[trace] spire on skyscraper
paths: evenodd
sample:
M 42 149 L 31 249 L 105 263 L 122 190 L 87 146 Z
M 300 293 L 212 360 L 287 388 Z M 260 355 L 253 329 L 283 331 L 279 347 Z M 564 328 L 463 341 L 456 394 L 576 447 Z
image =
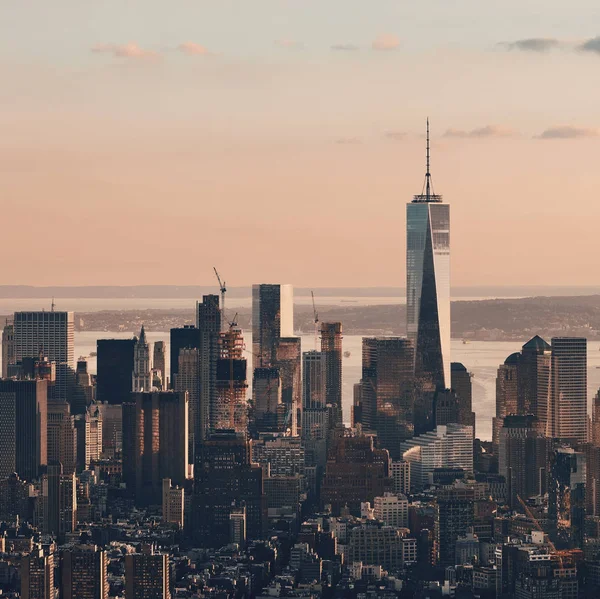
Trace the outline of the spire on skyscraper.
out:
M 413 201 L 416 202 L 442 202 L 442 196 L 434 193 L 431 179 L 430 164 L 430 127 L 429 120 L 427 117 L 426 124 L 426 172 L 424 185 L 421 194 L 415 195 Z

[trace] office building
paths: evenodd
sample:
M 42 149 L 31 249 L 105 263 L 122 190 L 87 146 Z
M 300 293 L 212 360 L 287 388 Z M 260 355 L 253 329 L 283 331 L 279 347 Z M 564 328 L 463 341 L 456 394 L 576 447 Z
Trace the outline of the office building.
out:
M 537 417 L 540 430 L 546 431 L 548 416 L 548 408 L 550 388 L 550 373 L 552 348 L 545 340 L 536 335 L 523 345 L 518 362 L 518 400 L 517 413 L 523 415 L 531 414 Z
M 170 599 L 169 555 L 154 553 L 152 546 L 143 546 L 142 553 L 130 554 L 125 555 L 125 599 Z
M 592 424 L 591 437 L 590 442 L 596 447 L 600 447 L 600 390 L 598 390 L 593 399 L 592 404 Z
M 177 370 L 173 376 L 172 385 L 175 391 L 181 393 L 187 393 L 189 400 L 189 432 L 188 455 L 189 462 L 193 464 L 196 431 L 200 431 L 200 410 L 199 406 L 200 398 L 200 357 L 198 348 L 185 348 L 181 347 L 178 353 L 178 366 Z
M 244 341 L 242 331 L 237 325 L 231 325 L 228 330 L 220 334 L 220 356 L 217 361 L 216 384 L 216 401 L 211 410 L 212 430 L 234 430 L 240 433 L 246 433 L 248 429 L 248 407 L 246 397 L 248 387 L 247 380 L 247 361 L 243 354 L 244 348 Z
M 551 340 L 552 355 L 551 366 L 550 403 L 548 417 L 547 434 L 552 437 L 584 443 L 587 441 L 587 340 L 583 338 L 558 337 Z
M 88 371 L 88 364 L 85 358 L 80 357 L 76 365 L 74 398 L 71 403 L 71 412 L 77 415 L 84 414 L 95 398 L 95 388 L 91 376 Z
M 23 480 L 32 481 L 38 477 L 41 467 L 47 464 L 47 381 L 39 380 L 1 380 L 0 385 L 0 479 L 8 478 L 15 471 Z
M 374 498 L 373 509 L 374 517 L 386 525 L 401 528 L 408 528 L 408 500 L 406 496 L 401 494 L 397 494 L 393 492 L 387 492 L 380 496 Z
M 77 480 L 74 473 L 65 474 L 62 465 L 57 462 L 48 464 L 47 473 L 42 476 L 43 526 L 43 533 L 58 535 L 58 539 L 63 539 L 66 534 L 74 531 L 77 523 Z
M 394 527 L 384 525 L 375 521 L 367 521 L 353 528 L 350 532 L 347 553 L 349 563 L 363 562 L 363 564 L 378 565 L 387 570 L 400 570 L 403 566 L 403 532 Z
M 107 569 L 108 561 L 105 551 L 94 545 L 77 545 L 63 550 L 60 557 L 61 573 L 60 595 L 62 599 L 108 599 L 109 589 Z
M 392 480 L 392 489 L 394 493 L 399 494 L 408 495 L 410 492 L 410 462 L 400 461 L 391 461 L 391 468 L 390 472 Z
M 455 393 L 458 400 L 459 408 L 459 415 L 458 424 L 473 426 L 474 436 L 476 438 L 475 425 L 475 414 L 472 408 L 472 385 L 471 374 L 462 363 L 451 362 L 451 388 Z
M 136 340 L 132 339 L 98 339 L 97 344 L 97 382 L 96 397 L 99 402 L 105 402 L 112 405 L 120 405 L 129 400 L 132 388 L 132 375 L 134 368 L 134 351 Z
M 281 337 L 276 347 L 275 354 L 276 357 L 274 366 L 278 369 L 281 381 L 281 390 L 282 402 L 286 409 L 287 417 L 287 426 L 292 436 L 298 436 L 298 423 L 302 406 L 301 402 L 302 390 L 301 365 L 301 339 L 298 337 Z
M 296 437 L 273 437 L 263 436 L 261 439 L 253 440 L 251 447 L 252 451 L 252 462 L 258 464 L 263 468 L 264 476 L 278 477 L 279 476 L 293 476 L 297 474 L 304 475 L 305 459 L 305 452 L 300 438 Z
M 188 452 L 188 394 L 176 392 L 133 393 L 131 402 L 123 404 L 123 480 L 127 484 L 128 490 L 134 494 L 138 504 L 161 504 L 162 480 L 168 478 L 181 487 L 187 478 Z
M 293 289 L 291 285 L 269 284 L 260 284 L 252 286 L 252 318 L 253 328 L 252 333 L 253 345 L 254 367 L 273 367 L 276 360 L 276 349 L 281 337 L 293 337 L 294 332 L 293 321 Z
M 181 528 L 184 526 L 185 509 L 185 492 L 183 488 L 171 485 L 171 479 L 165 478 L 162 482 L 162 507 L 163 521 L 167 523 L 174 524 Z
M 154 382 L 152 383 L 160 390 L 167 390 L 166 351 L 165 342 L 161 340 L 154 342 L 153 351 L 153 358 L 152 365 Z
M 450 206 L 442 201 L 442 195 L 434 194 L 429 167 L 429 123 L 427 129 L 427 166 L 424 188 L 407 207 L 407 334 L 413 343 L 415 371 L 417 376 L 427 378 L 435 388 L 447 388 L 451 383 L 450 367 Z
M 329 450 L 324 477 L 321 489 L 321 501 L 323 505 L 330 505 L 333 515 L 339 515 L 341 510 L 347 507 L 350 512 L 355 515 L 360 515 L 361 503 L 368 501 L 372 503 L 375 497 L 391 490 L 392 482 L 390 475 L 390 458 L 387 450 L 376 448 L 372 436 L 362 435 L 351 436 L 350 432 L 343 429 L 335 433 Z
M 313 350 L 302 353 L 302 410 L 323 408 L 326 406 L 325 391 L 325 379 L 324 360 L 322 352 Z
M 33 484 L 22 481 L 16 473 L 12 473 L 9 477 L 0 479 L 0 521 L 5 522 L 14 522 L 18 518 L 21 520 L 27 520 L 29 512 L 29 496 Z
M 518 414 L 518 370 L 520 357 L 519 353 L 512 353 L 498 369 L 496 381 L 496 415 L 493 419 L 493 445 L 497 454 L 499 444 L 500 432 L 503 426 L 504 418 L 509 415 L 514 415 Z
M 2 340 L 2 378 L 4 379 L 8 378 L 9 365 L 15 364 L 14 330 L 14 325 L 7 320 L 3 329 Z
M 473 489 L 456 487 L 449 489 L 439 490 L 436 495 L 435 530 L 438 553 L 437 557 L 438 565 L 445 567 L 456 565 L 456 544 L 459 538 L 464 537 L 471 531 L 474 523 L 474 500 Z
M 211 410 L 217 403 L 217 388 L 216 384 L 217 372 L 217 362 L 220 356 L 221 312 L 219 306 L 219 297 L 215 295 L 205 295 L 202 302 L 197 302 L 197 326 L 199 333 L 199 400 L 194 432 L 195 451 L 198 444 L 205 439 L 212 429 Z
M 435 392 L 433 404 L 434 420 L 435 426 L 451 424 L 460 424 L 460 403 L 458 397 L 455 392 L 450 389 L 439 389 Z
M 75 383 L 74 336 L 74 312 L 42 312 L 15 312 L 14 317 L 14 354 L 15 362 L 22 362 L 27 358 L 36 358 L 42 353 L 49 361 L 56 363 L 56 384 L 54 390 L 56 399 L 71 401 Z
M 69 404 L 65 401 L 48 401 L 47 424 L 47 457 L 48 463 L 59 462 L 62 464 L 64 474 L 73 474 L 76 470 L 77 448 L 77 444 L 75 424 L 75 417 L 71 414 Z
M 330 406 L 331 416 L 329 425 L 333 428 L 339 426 L 343 423 L 342 406 L 342 324 L 339 322 L 330 323 L 326 322 L 321 322 L 321 352 L 323 359 L 325 398 L 326 405 Z
M 585 529 L 586 505 L 586 457 L 584 453 L 576 451 L 569 447 L 560 447 L 553 452 L 550 463 L 550 472 L 548 494 L 548 515 L 555 528 L 555 541 L 561 545 L 572 548 L 583 548 Z
M 246 544 L 247 535 L 246 530 L 246 512 L 245 507 L 236 507 L 231 509 L 230 517 L 230 542 L 237 545 L 243 549 Z
M 55 599 L 54 576 L 54 570 L 55 566 L 53 553 L 47 552 L 40 546 L 35 546 L 32 552 L 22 556 L 20 569 L 21 581 L 21 599 Z
M 179 354 L 181 349 L 199 349 L 200 343 L 199 330 L 193 325 L 185 325 L 184 327 L 178 328 L 172 328 L 170 332 L 170 383 L 172 388 L 175 388 L 175 377 L 178 373 L 179 361 Z
M 534 496 L 543 495 L 546 491 L 547 468 L 549 453 L 549 441 L 540 430 L 535 416 L 508 415 L 503 420 L 503 426 L 500 431 L 499 446 L 499 474 L 505 477 L 508 489 L 508 503 L 514 509 L 520 509 L 519 496 L 524 500 Z
M 98 404 L 92 404 L 87 409 L 85 413 L 76 417 L 75 421 L 75 425 L 77 440 L 77 466 L 79 471 L 85 470 L 89 469 L 92 464 L 100 460 L 103 450 L 103 422 L 102 413 Z
M 282 398 L 281 381 L 279 369 L 270 367 L 268 368 L 255 368 L 253 372 L 253 409 L 255 426 L 258 431 L 265 432 L 273 432 L 284 431 L 286 427 L 286 416 L 291 416 L 286 406 L 282 404 Z
M 362 415 L 363 430 L 376 433 L 381 447 L 388 450 L 392 459 L 400 459 L 400 443 L 413 436 L 414 428 L 413 410 L 414 406 L 413 392 L 413 349 L 411 341 L 405 338 L 365 337 L 362 341 L 362 377 L 361 381 Z
M 461 469 L 467 472 L 473 472 L 473 444 L 471 427 L 457 424 L 439 425 L 435 430 L 413 438 L 402 443 L 401 447 L 402 459 L 411 464 L 411 485 L 414 490 L 420 490 L 429 483 L 429 479 L 436 469 L 444 468 Z
M 152 376 L 150 358 L 150 348 L 146 338 L 144 326 L 142 325 L 139 338 L 135 340 L 134 350 L 133 369 L 131 376 L 131 391 L 135 393 L 152 391 Z
M 247 536 L 249 541 L 264 538 L 267 518 L 266 499 L 263 489 L 263 472 L 260 466 L 251 462 L 251 442 L 243 434 L 223 431 L 213 433 L 202 444 L 196 457 L 194 469 L 194 521 L 193 525 L 197 541 L 201 546 L 220 547 L 229 542 L 230 536 L 230 515 L 234 508 L 245 507 L 246 515 Z
M 114 457 L 122 452 L 122 404 L 97 403 L 97 407 L 102 423 L 102 453 L 107 457 Z M 131 394 L 130 392 L 127 401 L 131 400 Z

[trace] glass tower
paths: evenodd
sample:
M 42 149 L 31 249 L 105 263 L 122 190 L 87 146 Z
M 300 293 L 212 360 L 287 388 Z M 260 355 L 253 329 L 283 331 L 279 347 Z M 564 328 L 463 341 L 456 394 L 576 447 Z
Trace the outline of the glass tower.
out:
M 449 205 L 442 202 L 442 196 L 433 193 L 429 164 L 429 122 L 427 128 L 427 170 L 423 193 L 414 196 L 413 201 L 407 205 L 407 335 L 413 342 L 415 350 L 415 374 L 429 379 L 436 388 L 447 388 L 450 384 L 450 239 Z

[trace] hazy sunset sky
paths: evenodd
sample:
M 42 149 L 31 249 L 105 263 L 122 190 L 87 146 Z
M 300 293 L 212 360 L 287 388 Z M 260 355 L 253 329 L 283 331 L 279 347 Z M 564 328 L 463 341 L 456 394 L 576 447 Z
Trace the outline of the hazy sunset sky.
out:
M 433 128 L 432 167 L 434 187 L 451 204 L 452 285 L 599 285 L 600 159 L 600 5 L 599 0 L 505 0 L 499 3 L 474 0 L 81 0 L 0 0 L 0 188 L 2 261 L 0 284 L 68 285 L 137 284 L 210 284 L 215 264 L 231 286 L 280 281 L 300 286 L 405 285 L 405 205 L 423 184 L 425 118 L 429 116 Z

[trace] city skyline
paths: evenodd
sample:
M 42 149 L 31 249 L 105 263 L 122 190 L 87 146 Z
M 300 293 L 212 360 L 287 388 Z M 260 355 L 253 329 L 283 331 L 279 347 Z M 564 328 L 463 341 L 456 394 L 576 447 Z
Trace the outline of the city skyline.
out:
M 184 2 L 176 12 L 158 0 L 130 2 L 126 10 L 113 0 L 90 6 L 67 0 L 40 7 L 29 0 L 0 7 L 0 19 L 12 26 L 0 42 L 0 73 L 11 93 L 3 95 L 0 190 L 5 218 L 15 220 L 22 210 L 33 209 L 38 216 L 25 229 L 7 228 L 6 242 L 20 248 L 21 261 L 36 269 L 6 263 L 0 283 L 47 284 L 139 284 L 152 282 L 159 271 L 165 284 L 212 283 L 210 268 L 191 277 L 199 257 L 221 247 L 220 265 L 231 284 L 248 285 L 259 279 L 286 280 L 298 286 L 351 286 L 360 268 L 362 285 L 393 285 L 404 279 L 404 267 L 390 257 L 404 252 L 402 199 L 410 196 L 422 158 L 422 127 L 427 115 L 432 121 L 437 183 L 453 201 L 454 237 L 455 284 L 544 284 L 550 279 L 573 285 L 594 284 L 594 221 L 599 215 L 592 193 L 598 185 L 594 157 L 599 141 L 594 76 L 599 59 L 594 24 L 599 8 L 590 0 L 580 0 L 568 16 L 559 1 L 524 5 L 513 0 L 495 8 L 464 0 L 448 5 L 408 7 L 387 0 L 372 8 L 363 2 L 263 2 L 240 7 L 230 1 Z M 51 253 L 41 244 L 49 223 L 58 234 Z M 579 197 L 586 220 L 566 206 L 569 197 Z M 240 249 L 252 247 L 254 261 L 249 266 L 239 259 Z M 337 223 L 324 237 L 315 226 L 317 220 Z M 160 231 L 164 249 L 155 253 L 152 231 Z M 224 234 L 236 238 L 235 249 L 222 248 Z M 313 269 L 325 255 L 336 268 Z M 212 223 L 200 238 L 194 234 L 202 221 Z M 539 235 L 549 240 L 539 261 Z

